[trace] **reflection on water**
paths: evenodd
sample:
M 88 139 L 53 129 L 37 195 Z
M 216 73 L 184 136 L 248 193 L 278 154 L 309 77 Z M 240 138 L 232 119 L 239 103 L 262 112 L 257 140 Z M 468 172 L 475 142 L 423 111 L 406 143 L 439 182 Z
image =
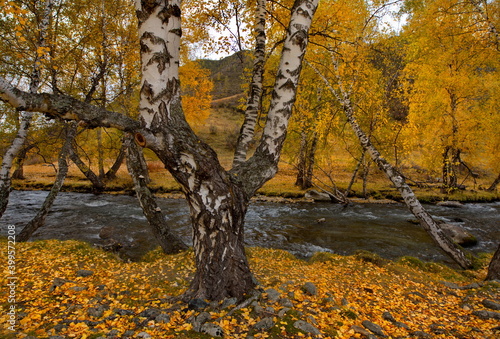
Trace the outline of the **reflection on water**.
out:
M 351 254 L 358 250 L 368 250 L 387 258 L 395 258 L 404 255 L 416 256 L 426 260 L 448 261 L 447 257 L 441 252 L 419 225 L 407 221 L 414 218 L 402 204 L 360 204 L 347 207 L 328 203 L 297 203 L 291 204 L 256 202 L 251 204 L 246 217 L 245 243 L 249 246 L 256 246 L 286 249 L 300 257 L 306 257 L 317 251 L 329 251 L 341 254 Z M 103 227 L 113 228 L 114 236 L 126 245 L 126 254 L 135 260 L 156 246 L 141 209 L 135 197 L 120 195 L 99 195 L 61 192 L 56 200 L 43 228 L 36 232 L 32 239 L 79 239 L 95 244 L 103 243 L 99 233 Z M 479 244 L 470 250 L 475 252 L 494 251 L 500 240 L 500 202 L 483 204 L 467 204 L 462 208 L 450 208 L 432 205 L 426 206 L 429 212 L 440 220 L 457 223 L 478 238 Z M 34 216 L 48 193 L 41 191 L 12 191 L 9 206 L 0 223 L 2 235 L 7 233 L 6 225 L 15 224 L 19 233 L 24 224 Z M 191 234 L 187 203 L 181 199 L 159 199 L 159 203 L 171 226 L 187 243 L 191 243 Z

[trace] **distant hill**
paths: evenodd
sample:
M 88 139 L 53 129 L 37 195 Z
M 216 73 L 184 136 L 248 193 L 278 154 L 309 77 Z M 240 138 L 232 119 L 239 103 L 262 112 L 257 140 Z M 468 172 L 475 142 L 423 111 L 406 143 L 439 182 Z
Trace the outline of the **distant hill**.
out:
M 251 69 L 252 65 L 252 57 L 249 51 L 241 51 L 220 60 L 214 60 L 204 59 L 200 60 L 201 66 L 211 71 L 211 80 L 213 81 L 214 87 L 212 92 L 213 100 L 217 102 L 221 99 L 232 97 L 237 97 L 238 98 L 244 93 L 242 88 L 244 73 L 245 69 Z

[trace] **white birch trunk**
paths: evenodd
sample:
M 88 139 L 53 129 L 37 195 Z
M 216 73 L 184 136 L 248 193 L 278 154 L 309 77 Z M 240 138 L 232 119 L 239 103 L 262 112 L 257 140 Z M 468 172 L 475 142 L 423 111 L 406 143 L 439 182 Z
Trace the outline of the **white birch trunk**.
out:
M 136 0 L 136 7 L 138 20 L 143 74 L 140 107 L 140 123 L 123 115 L 94 106 L 63 95 L 53 94 L 31 94 L 18 90 L 0 77 L 0 98 L 15 107 L 68 119 L 82 120 L 90 127 L 115 127 L 135 134 L 135 139 L 138 144 L 153 150 L 182 187 L 188 201 L 193 225 L 193 241 L 197 271 L 192 283 L 185 296 L 218 300 L 230 297 L 241 298 L 255 286 L 244 250 L 244 218 L 250 198 L 261 185 L 275 175 L 295 97 L 302 63 L 308 40 L 308 31 L 319 0 L 296 0 L 292 11 L 291 17 L 264 135 L 256 152 L 249 160 L 237 167 L 238 171 L 226 172 L 220 164 L 214 151 L 195 135 L 185 120 L 180 100 L 178 73 L 180 34 L 180 1 Z
M 460 247 L 450 239 L 427 211 L 423 207 L 411 189 L 406 183 L 404 178 L 389 162 L 384 159 L 358 124 L 354 116 L 354 111 L 349 93 L 345 90 L 342 80 L 337 76 L 340 93 L 335 90 L 327 79 L 316 69 L 314 69 L 323 80 L 330 90 L 338 100 L 341 105 L 350 125 L 358 138 L 363 149 L 386 175 L 399 191 L 406 205 L 413 215 L 419 220 L 420 224 L 427 232 L 438 246 L 457 263 L 463 268 L 467 269 L 472 267 L 472 263 L 466 256 Z
M 20 112 L 20 125 L 16 135 L 12 143 L 5 153 L 0 170 L 0 218 L 7 208 L 11 185 L 11 169 L 14 160 L 22 148 L 27 137 L 33 114 L 32 112 Z M 39 24 L 39 34 L 37 47 L 46 47 L 46 36 L 47 36 L 52 8 L 52 0 L 46 0 L 44 11 L 42 18 Z M 37 50 L 33 66 L 33 71 L 31 75 L 31 81 L 29 91 L 31 93 L 36 93 L 38 90 L 40 82 L 40 62 L 42 57 Z
M 292 113 L 292 108 L 296 98 L 297 88 L 302 67 L 302 63 L 308 42 L 308 34 L 319 0 L 296 0 L 292 11 L 291 18 L 283 48 L 280 62 L 272 95 L 270 107 L 261 140 L 253 156 L 244 163 L 232 170 L 233 174 L 238 177 L 241 181 L 248 196 L 252 196 L 255 192 L 259 188 L 276 174 L 279 160 L 286 135 L 290 118 Z
M 236 166 L 246 161 L 249 146 L 255 134 L 255 128 L 261 106 L 261 101 L 263 85 L 263 77 L 265 58 L 266 36 L 265 30 L 266 18 L 266 0 L 257 0 L 255 34 L 255 40 L 254 61 L 252 79 L 250 85 L 250 89 L 245 112 L 245 119 L 243 123 L 237 143 L 232 166 Z

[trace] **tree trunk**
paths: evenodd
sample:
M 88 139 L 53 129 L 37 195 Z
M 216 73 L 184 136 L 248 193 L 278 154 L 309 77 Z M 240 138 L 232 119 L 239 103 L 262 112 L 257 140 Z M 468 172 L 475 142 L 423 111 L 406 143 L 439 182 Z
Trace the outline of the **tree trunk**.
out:
M 410 211 L 419 221 L 422 226 L 441 249 L 443 250 L 463 268 L 467 269 L 472 267 L 472 263 L 465 255 L 461 248 L 449 238 L 431 216 L 420 203 L 409 186 L 405 182 L 404 177 L 389 164 L 379 153 L 357 123 L 354 117 L 350 100 L 345 100 L 343 104 L 348 120 L 359 139 L 364 150 L 369 153 L 372 159 L 394 184 L 400 193 Z
M 500 281 L 500 244 L 498 248 L 496 251 L 493 256 L 488 268 L 488 273 L 486 279 L 487 280 L 496 280 Z
M 15 161 L 15 169 L 12 175 L 12 179 L 24 180 L 25 179 L 24 174 L 24 162 L 26 158 L 27 154 L 34 146 L 32 145 L 25 145 L 20 151 Z
M 102 131 L 101 127 L 96 129 L 96 134 L 98 153 L 98 171 L 99 175 L 98 176 L 100 180 L 104 179 L 105 175 L 104 164 L 104 156 L 102 140 Z
M 255 34 L 256 34 L 255 41 L 254 60 L 252 80 L 250 84 L 250 90 L 247 102 L 244 122 L 241 128 L 237 143 L 233 161 L 233 166 L 243 163 L 246 159 L 250 143 L 253 139 L 255 133 L 255 129 L 261 105 L 261 99 L 262 93 L 265 56 L 266 36 L 265 32 L 266 0 L 257 0 Z
M 132 136 L 126 135 L 124 141 L 124 145 L 126 149 L 127 161 L 127 166 L 130 174 L 134 182 L 134 188 L 144 214 L 153 233 L 164 253 L 169 254 L 177 253 L 188 249 L 188 247 L 179 237 L 172 233 L 160 208 L 157 204 L 154 196 L 149 189 L 147 185 L 148 170 L 144 160 L 142 151 L 136 144 Z
M 301 140 L 300 144 L 299 151 L 297 166 L 297 175 L 295 185 L 301 187 L 299 188 L 304 189 L 304 185 L 306 173 L 306 161 L 307 139 L 307 134 L 304 130 L 301 133 Z
M 351 179 L 345 192 L 345 196 L 348 197 L 350 194 L 354 183 L 358 174 L 359 170 L 363 164 L 366 152 L 363 149 L 363 151 L 360 158 L 357 163 L 355 169 L 352 174 Z
M 307 189 L 313 186 L 312 182 L 315 159 L 315 153 L 316 151 L 318 138 L 316 133 L 314 133 L 310 141 L 306 132 L 302 132 L 301 139 L 299 154 L 299 160 L 297 166 L 298 171 L 297 175 L 297 179 L 295 185 L 299 186 L 302 189 Z
M 259 145 L 252 157 L 228 171 L 222 167 L 214 150 L 196 136 L 186 121 L 181 103 L 178 73 L 181 29 L 180 22 L 181 17 L 180 0 L 154 1 L 135 1 L 141 50 L 142 73 L 139 110 L 140 116 L 138 121 L 124 115 L 82 102 L 68 96 L 56 94 L 32 94 L 21 91 L 0 76 L 0 99 L 15 107 L 68 119 L 80 120 L 92 127 L 116 127 L 127 132 L 132 132 L 139 146 L 151 148 L 181 186 L 189 203 L 193 229 L 193 239 L 197 270 L 194 280 L 186 293 L 187 298 L 194 297 L 218 300 L 231 296 L 242 298 L 255 285 L 244 253 L 243 224 L 248 202 L 258 189 L 275 175 L 286 135 L 296 96 L 303 60 L 308 42 L 308 34 L 319 0 L 295 0 L 277 74 L 267 119 Z
M 76 151 L 75 143 L 73 142 L 70 150 L 69 157 L 71 161 L 75 164 L 84 175 L 92 184 L 95 192 L 101 192 L 105 186 L 101 179 L 81 160 Z
M 491 185 L 487 190 L 487 191 L 491 192 L 495 191 L 497 187 L 500 182 L 500 173 Z
M 106 180 L 112 180 L 116 179 L 118 170 L 119 170 L 125 159 L 126 155 L 126 148 L 124 144 L 120 149 L 119 153 L 115 161 L 109 170 L 106 172 L 105 177 Z
M 209 183 L 202 183 L 205 188 L 200 190 L 198 194 L 187 193 L 187 198 L 190 208 L 191 219 L 193 224 L 193 243 L 197 270 L 193 281 L 189 289 L 185 294 L 187 299 L 197 298 L 213 300 L 221 300 L 231 297 L 241 298 L 254 287 L 255 283 L 250 271 L 244 248 L 244 218 L 247 210 L 248 200 L 239 187 L 226 180 L 229 178 L 220 178 Z
M 466 269 L 472 268 L 472 263 L 466 256 L 460 247 L 450 239 L 427 211 L 423 207 L 411 189 L 406 183 L 404 178 L 388 161 L 384 159 L 358 124 L 354 115 L 354 111 L 350 96 L 350 94 L 346 91 L 342 81 L 337 75 L 338 84 L 340 89 L 338 93 L 332 86 L 328 79 L 326 79 L 322 73 L 316 70 L 318 75 L 321 77 L 332 93 L 340 103 L 349 123 L 359 140 L 363 150 L 369 154 L 372 159 L 399 191 L 405 203 L 413 215 L 419 220 L 420 224 L 426 231 L 438 246 L 463 268 Z M 334 62 L 337 69 L 336 60 Z
M 66 136 L 64 144 L 60 152 L 58 162 L 58 169 L 55 181 L 48 195 L 45 199 L 36 216 L 24 227 L 16 238 L 20 242 L 28 241 L 30 237 L 34 234 L 34 232 L 44 225 L 46 217 L 48 214 L 65 180 L 68 170 L 67 158 L 69 153 L 71 152 L 71 145 L 73 142 L 76 135 L 76 131 L 77 127 L 76 122 L 72 122 L 66 125 Z
M 23 146 L 27 137 L 33 114 L 32 112 L 21 112 L 20 115 L 21 118 L 20 125 L 15 138 L 3 157 L 2 165 L 0 169 L 0 218 L 7 208 L 11 187 L 11 179 L 10 172 L 14 160 Z M 52 7 L 52 0 L 46 0 L 44 11 L 38 26 L 39 32 L 38 40 L 36 46 L 38 48 L 46 46 L 46 38 L 48 31 L 49 24 Z M 29 91 L 31 93 L 36 93 L 38 90 L 40 82 L 40 67 L 42 56 L 37 52 L 34 60 Z

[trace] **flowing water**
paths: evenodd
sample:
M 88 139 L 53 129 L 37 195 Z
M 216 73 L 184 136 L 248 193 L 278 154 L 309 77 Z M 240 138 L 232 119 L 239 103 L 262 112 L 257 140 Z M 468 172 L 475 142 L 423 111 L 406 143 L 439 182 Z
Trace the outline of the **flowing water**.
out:
M 341 254 L 351 254 L 358 250 L 368 250 L 390 259 L 408 255 L 427 260 L 450 262 L 421 227 L 410 222 L 413 217 L 403 204 L 357 204 L 346 207 L 329 203 L 283 203 L 255 202 L 250 205 L 246 218 L 245 241 L 248 246 L 256 246 L 285 249 L 300 257 L 307 257 L 318 251 L 326 251 Z M 120 195 L 100 195 L 61 192 L 56 200 L 44 226 L 35 233 L 31 240 L 48 239 L 76 239 L 99 245 L 105 241 L 98 236 L 103 227 L 110 229 L 113 236 L 124 245 L 123 254 L 132 259 L 139 259 L 143 254 L 157 246 L 135 197 Z M 480 243 L 469 249 L 476 252 L 494 251 L 500 241 L 500 202 L 490 203 L 470 203 L 461 208 L 453 208 L 431 205 L 426 206 L 429 212 L 439 220 L 457 224 L 466 229 L 478 239 Z M 34 216 L 48 192 L 40 191 L 12 191 L 8 208 L 0 222 L 1 234 L 7 235 L 7 225 L 16 225 L 17 232 Z M 191 244 L 191 232 L 187 202 L 182 199 L 159 199 L 159 204 L 166 215 L 171 228 L 180 235 L 187 243 Z

